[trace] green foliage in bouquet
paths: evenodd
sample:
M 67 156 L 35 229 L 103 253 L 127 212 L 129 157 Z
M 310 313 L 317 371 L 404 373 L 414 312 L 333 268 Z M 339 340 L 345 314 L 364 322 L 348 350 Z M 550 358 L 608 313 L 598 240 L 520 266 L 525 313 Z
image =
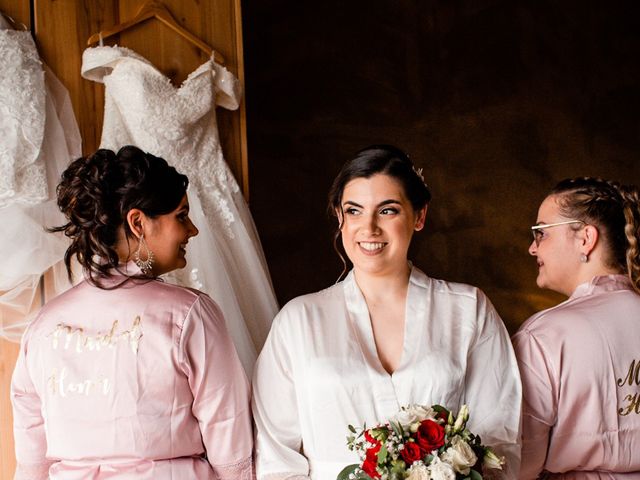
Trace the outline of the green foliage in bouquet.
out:
M 501 469 L 505 459 L 496 455 L 489 447 L 482 445 L 480 437 L 469 431 L 466 426 L 469 416 L 469 411 L 466 405 L 462 406 L 457 415 L 441 405 L 425 406 L 411 405 L 403 408 L 385 424 L 369 428 L 358 429 L 350 425 L 347 443 L 349 449 L 359 454 L 362 463 L 346 466 L 339 474 L 336 480 L 482 480 L 485 472 L 491 469 Z

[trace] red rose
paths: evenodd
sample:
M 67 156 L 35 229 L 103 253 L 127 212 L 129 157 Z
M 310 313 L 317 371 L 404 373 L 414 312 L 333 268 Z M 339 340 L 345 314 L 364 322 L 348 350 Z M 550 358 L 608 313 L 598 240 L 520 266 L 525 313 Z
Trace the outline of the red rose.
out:
M 362 465 L 362 469 L 369 477 L 374 478 L 380 478 L 380 474 L 376 470 L 378 453 L 381 448 L 381 443 L 377 441 L 377 444 L 372 448 L 367 449 L 366 454 L 366 458 Z
M 371 435 L 367 429 L 364 433 L 365 440 L 370 443 L 374 445 L 378 445 L 380 442 L 373 437 Z
M 416 434 L 416 441 L 420 447 L 424 452 L 429 453 L 443 446 L 445 434 L 444 427 L 433 420 L 428 419 L 421 422 L 421 423 Z
M 400 452 L 400 454 L 407 465 L 411 465 L 414 462 L 422 459 L 422 451 L 419 445 L 414 442 L 408 442 L 404 444 L 404 448 Z

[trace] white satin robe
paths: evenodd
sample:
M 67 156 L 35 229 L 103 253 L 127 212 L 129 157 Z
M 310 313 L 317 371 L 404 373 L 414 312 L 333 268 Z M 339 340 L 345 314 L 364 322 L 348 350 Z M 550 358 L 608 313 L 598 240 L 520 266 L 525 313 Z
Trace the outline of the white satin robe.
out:
M 378 356 L 366 303 L 351 271 L 344 281 L 320 292 L 299 297 L 288 303 L 276 317 L 264 348 L 259 357 L 254 374 L 253 410 L 256 427 L 256 459 L 258 479 L 295 479 L 334 480 L 344 466 L 358 462 L 357 456 L 346 447 L 347 426 L 382 423 L 398 411 L 401 406 L 412 404 L 440 404 L 455 410 L 462 404 L 468 404 L 471 412 L 469 428 L 481 436 L 484 444 L 493 445 L 498 452 L 508 457 L 510 472 L 506 478 L 514 478 L 519 466 L 519 431 L 521 400 L 521 387 L 517 364 L 506 329 L 492 305 L 481 291 L 471 286 L 431 279 L 414 266 L 411 273 L 407 297 L 404 342 L 401 363 L 391 376 L 382 367 Z

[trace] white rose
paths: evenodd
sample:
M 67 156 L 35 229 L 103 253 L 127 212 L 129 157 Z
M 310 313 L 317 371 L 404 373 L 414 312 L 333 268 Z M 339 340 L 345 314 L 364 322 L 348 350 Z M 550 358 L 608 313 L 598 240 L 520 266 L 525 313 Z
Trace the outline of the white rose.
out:
M 393 416 L 391 420 L 399 424 L 407 431 L 415 431 L 419 425 L 419 423 L 427 419 L 436 419 L 436 412 L 432 409 L 423 407 L 419 405 L 410 405 L 407 407 L 402 409 Z
M 408 471 L 409 475 L 406 478 L 406 480 L 430 480 L 430 476 L 428 468 L 424 464 L 415 462 Z
M 461 438 L 461 437 L 457 436 L 452 439 L 451 446 L 442 455 L 442 459 L 452 465 L 455 471 L 464 475 L 468 475 L 472 466 L 478 461 L 477 457 L 475 453 L 467 443 Z
M 491 450 L 487 449 L 483 458 L 483 467 L 490 469 L 497 469 L 501 470 L 502 466 L 505 462 L 505 457 L 501 457 L 497 455 Z
M 452 466 L 449 464 L 440 460 L 437 456 L 428 468 L 431 480 L 456 480 L 456 474 Z
M 426 407 L 419 405 L 412 405 L 410 407 L 415 414 L 419 421 L 421 422 L 427 419 L 435 420 L 437 416 L 437 412 L 430 407 Z

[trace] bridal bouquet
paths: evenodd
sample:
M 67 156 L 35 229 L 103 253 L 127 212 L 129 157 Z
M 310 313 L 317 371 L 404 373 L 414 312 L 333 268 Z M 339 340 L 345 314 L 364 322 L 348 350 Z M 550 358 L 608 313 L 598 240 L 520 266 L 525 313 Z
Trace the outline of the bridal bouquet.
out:
M 403 408 L 385 424 L 369 428 L 357 429 L 349 425 L 348 447 L 359 454 L 362 463 L 347 466 L 338 475 L 337 480 L 480 480 L 492 469 L 501 469 L 505 458 L 497 456 L 489 447 L 482 445 L 480 437 L 470 432 L 465 426 L 469 416 L 468 406 L 463 405 L 457 415 L 439 405 L 429 406 L 411 405 Z

